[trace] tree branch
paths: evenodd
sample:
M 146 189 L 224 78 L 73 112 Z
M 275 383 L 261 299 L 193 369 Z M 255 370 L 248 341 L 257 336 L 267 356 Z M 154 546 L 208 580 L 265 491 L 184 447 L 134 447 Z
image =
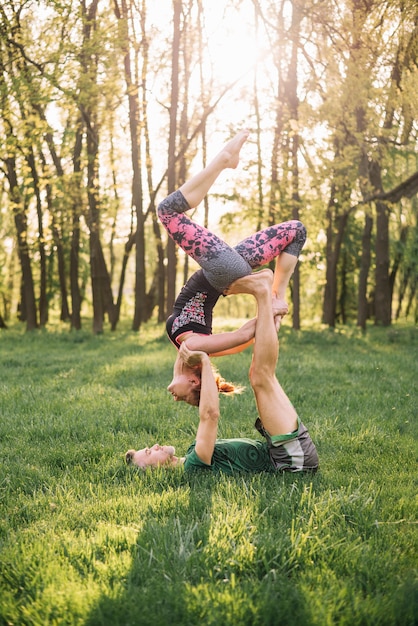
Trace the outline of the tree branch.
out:
M 383 200 L 394 203 L 398 202 L 404 197 L 411 198 L 418 193 L 418 171 L 412 175 L 390 191 L 372 195 L 364 199 L 360 204 L 367 203 L 376 200 Z

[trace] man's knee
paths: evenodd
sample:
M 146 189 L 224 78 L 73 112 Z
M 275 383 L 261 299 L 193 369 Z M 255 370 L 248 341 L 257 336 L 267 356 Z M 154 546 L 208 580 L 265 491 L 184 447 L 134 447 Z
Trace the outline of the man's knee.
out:
M 268 371 L 266 371 L 264 367 L 256 367 L 252 364 L 249 371 L 249 378 L 251 386 L 254 391 L 267 387 L 269 383 L 270 376 Z

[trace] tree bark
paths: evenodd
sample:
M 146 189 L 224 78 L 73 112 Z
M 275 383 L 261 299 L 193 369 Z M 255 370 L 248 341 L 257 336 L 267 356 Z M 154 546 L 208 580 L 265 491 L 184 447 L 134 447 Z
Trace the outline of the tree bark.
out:
M 89 228 L 90 238 L 90 260 L 93 306 L 93 332 L 97 334 L 103 332 L 104 316 L 107 312 L 111 326 L 114 322 L 115 312 L 109 274 L 103 252 L 100 235 L 99 164 L 98 160 L 99 150 L 99 132 L 97 118 L 96 100 L 92 90 L 86 107 L 80 102 L 79 106 L 86 129 L 87 167 L 87 187 L 88 209 L 87 223 Z M 93 0 L 84 16 L 82 67 L 91 86 L 96 88 L 97 72 L 97 58 L 92 48 L 91 35 L 96 18 L 98 0 Z
M 176 174 L 176 163 L 177 117 L 179 94 L 179 69 L 180 37 L 180 19 L 182 7 L 182 0 L 173 0 L 173 31 L 172 56 L 170 111 L 169 130 L 168 161 L 167 185 L 169 194 L 175 191 L 177 179 Z M 167 286 L 166 309 L 166 316 L 171 312 L 177 292 L 176 287 L 177 265 L 177 252 L 175 244 L 170 237 L 168 238 L 167 247 Z
M 81 157 L 83 138 L 81 118 L 78 118 L 77 122 L 73 152 L 73 194 L 74 198 L 71 207 L 71 232 L 70 255 L 70 282 L 71 304 L 71 327 L 76 330 L 80 330 L 82 326 L 81 317 L 81 305 L 82 301 L 79 280 L 79 262 L 80 240 L 80 220 L 82 201 L 78 183 L 81 177 Z
M 290 149 L 291 195 L 292 211 L 292 217 L 295 221 L 300 219 L 299 211 L 300 205 L 299 182 L 299 167 L 298 163 L 299 141 L 298 121 L 299 117 L 299 101 L 297 93 L 298 83 L 298 51 L 300 43 L 300 28 L 302 15 L 299 4 L 299 0 L 292 1 L 292 17 L 291 30 L 292 48 L 288 74 L 287 87 L 287 94 L 291 124 Z M 300 272 L 298 263 L 295 269 L 292 280 L 293 282 L 292 297 L 293 309 L 292 315 L 293 327 L 296 331 L 300 329 Z
M 37 172 L 32 148 L 30 148 L 28 160 L 31 169 L 35 195 L 38 224 L 38 242 L 40 283 L 39 284 L 39 302 L 38 306 L 39 310 L 39 323 L 42 328 L 48 323 L 47 282 L 46 258 L 45 243 L 45 237 L 43 223 L 43 217 L 42 204 L 39 186 L 39 178 Z
M 332 327 L 336 327 L 337 301 L 338 294 L 337 290 L 338 282 L 338 264 L 343 240 L 349 216 L 349 211 L 344 211 L 338 215 L 334 215 L 335 207 L 335 199 L 336 192 L 332 183 L 329 203 L 327 207 L 326 216 L 326 280 L 324 292 L 322 322 Z
M 371 239 L 373 224 L 373 219 L 369 213 L 366 214 L 362 238 L 362 247 L 360 271 L 359 276 L 358 299 L 358 304 L 357 325 L 361 327 L 364 331 L 366 328 L 366 322 L 369 316 L 368 297 L 367 291 L 369 274 L 371 262 Z
M 22 296 L 21 309 L 23 313 L 23 317 L 26 322 L 26 330 L 31 331 L 38 327 L 36 303 L 32 270 L 27 238 L 27 216 L 19 190 L 15 161 L 14 157 L 10 156 L 5 159 L 7 169 L 6 173 L 9 184 L 10 192 L 10 198 L 12 202 L 18 245 L 18 253 L 21 266 L 21 292 Z
M 376 208 L 376 258 L 375 281 L 375 323 L 388 327 L 391 323 L 391 293 L 389 277 L 389 209 L 386 203 L 378 200 L 375 204 Z M 371 161 L 369 169 L 370 175 L 370 181 L 374 188 L 380 193 L 383 191 L 381 176 L 381 165 L 375 161 Z

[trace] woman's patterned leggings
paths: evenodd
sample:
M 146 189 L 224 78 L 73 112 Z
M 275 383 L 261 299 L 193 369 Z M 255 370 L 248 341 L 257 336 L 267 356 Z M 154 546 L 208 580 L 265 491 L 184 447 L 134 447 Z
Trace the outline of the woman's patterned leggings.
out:
M 205 228 L 197 224 L 184 214 L 190 207 L 181 192 L 177 190 L 162 201 L 158 207 L 159 218 L 173 241 L 201 266 L 207 279 L 212 286 L 222 292 L 237 279 L 249 274 L 252 270 L 270 262 L 284 251 L 298 258 L 306 239 L 306 228 L 300 221 L 292 220 L 271 226 L 248 237 L 232 248 L 222 240 Z

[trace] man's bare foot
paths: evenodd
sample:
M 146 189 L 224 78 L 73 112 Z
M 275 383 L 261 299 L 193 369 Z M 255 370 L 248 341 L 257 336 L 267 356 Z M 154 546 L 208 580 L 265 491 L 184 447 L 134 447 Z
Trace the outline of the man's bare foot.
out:
M 239 294 L 244 293 L 256 296 L 266 290 L 266 289 L 271 291 L 273 279 L 273 273 L 270 269 L 265 269 L 248 275 L 234 281 L 224 292 L 225 295 Z
M 245 129 L 235 135 L 230 141 L 226 143 L 219 155 L 223 160 L 223 164 L 225 168 L 230 168 L 234 169 L 238 166 L 239 162 L 239 157 L 240 151 L 243 145 L 247 139 L 249 135 L 249 130 Z
M 272 301 L 273 313 L 276 317 L 278 315 L 283 316 L 287 314 L 289 309 L 286 301 L 280 298 L 274 297 L 273 297 Z

